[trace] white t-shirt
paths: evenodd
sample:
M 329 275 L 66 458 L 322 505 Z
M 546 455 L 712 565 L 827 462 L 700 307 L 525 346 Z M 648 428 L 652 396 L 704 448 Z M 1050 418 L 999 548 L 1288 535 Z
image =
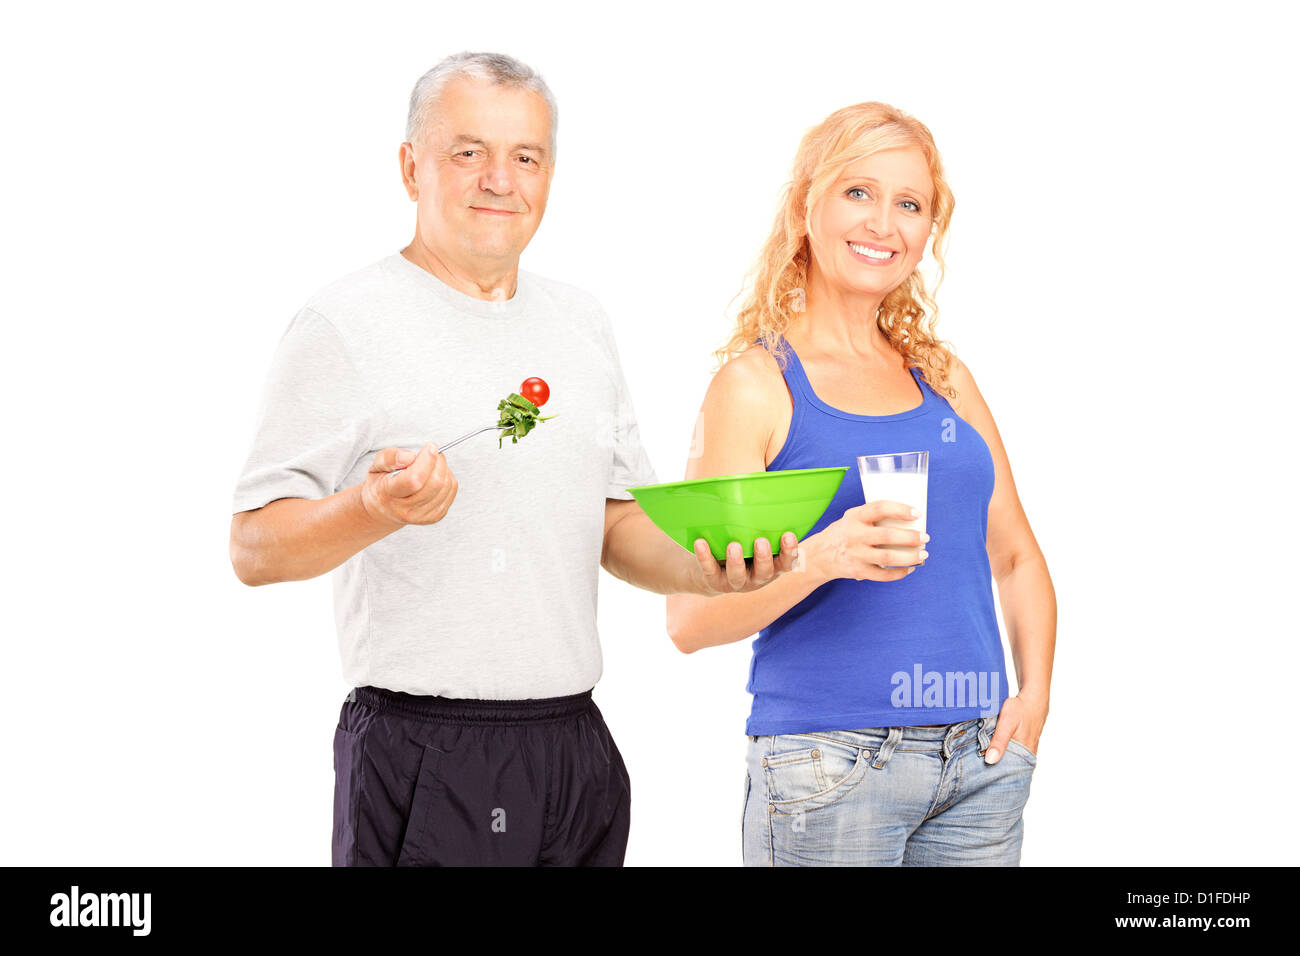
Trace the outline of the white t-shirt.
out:
M 446 516 L 435 525 L 407 525 L 357 553 L 333 572 L 336 625 L 345 681 L 415 694 L 495 700 L 556 697 L 592 689 L 603 668 L 595 620 L 606 498 L 631 499 L 626 488 L 658 482 L 640 439 L 608 317 L 591 294 L 520 270 L 514 297 L 491 302 L 467 296 L 396 252 L 327 286 L 309 299 L 281 337 L 266 381 L 252 448 L 233 495 L 233 513 L 255 509 L 281 497 L 320 499 L 363 481 L 375 454 L 389 445 L 418 450 L 426 441 L 447 442 L 473 429 L 496 424 L 498 402 L 534 375 L 548 382 L 551 397 L 539 414 L 558 416 L 539 424 L 516 444 L 487 431 L 445 453 L 460 489 Z

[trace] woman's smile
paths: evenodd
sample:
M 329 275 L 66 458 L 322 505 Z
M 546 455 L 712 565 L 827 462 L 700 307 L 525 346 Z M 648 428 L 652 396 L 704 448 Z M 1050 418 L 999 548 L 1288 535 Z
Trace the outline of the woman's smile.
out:
M 867 243 L 855 243 L 848 240 L 847 245 L 854 258 L 870 265 L 884 265 L 892 262 L 897 257 L 897 251 L 888 248 Z

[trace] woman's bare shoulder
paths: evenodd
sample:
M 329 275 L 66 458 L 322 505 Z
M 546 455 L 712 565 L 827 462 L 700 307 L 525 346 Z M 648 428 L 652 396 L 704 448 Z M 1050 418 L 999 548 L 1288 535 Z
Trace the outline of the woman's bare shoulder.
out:
M 780 399 L 785 395 L 784 379 L 777 360 L 764 348 L 758 345 L 753 345 L 731 357 L 716 373 L 714 381 L 725 394 L 751 400 L 764 399 Z
M 782 419 L 782 403 L 787 406 L 784 413 L 788 420 L 790 400 L 776 361 L 760 346 L 751 347 L 731 357 L 714 375 L 705 397 L 695 443 L 701 445 L 703 460 L 692 463 L 701 474 L 725 474 L 764 470 L 768 450 Z M 699 430 L 700 426 L 711 438 L 703 444 Z
M 973 377 L 968 368 L 956 354 L 950 350 L 949 355 L 950 362 L 947 369 L 947 375 L 948 383 L 957 393 L 955 397 L 949 399 L 949 404 L 958 415 L 965 418 L 965 404 L 971 391 L 975 390 L 975 385 Z

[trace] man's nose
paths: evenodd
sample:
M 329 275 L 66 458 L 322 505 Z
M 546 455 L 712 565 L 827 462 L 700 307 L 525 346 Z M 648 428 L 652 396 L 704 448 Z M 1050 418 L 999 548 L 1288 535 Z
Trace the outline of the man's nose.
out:
M 492 159 L 484 165 L 479 182 L 480 189 L 499 195 L 505 195 L 514 191 L 515 186 L 513 172 L 508 159 L 503 157 Z

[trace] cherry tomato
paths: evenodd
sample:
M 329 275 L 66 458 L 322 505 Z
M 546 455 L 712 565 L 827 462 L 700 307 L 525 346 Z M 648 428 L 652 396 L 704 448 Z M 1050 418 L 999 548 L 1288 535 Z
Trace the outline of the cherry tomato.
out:
M 530 377 L 523 382 L 519 390 L 520 395 L 539 407 L 543 406 L 549 398 L 550 390 L 546 382 L 538 377 Z

